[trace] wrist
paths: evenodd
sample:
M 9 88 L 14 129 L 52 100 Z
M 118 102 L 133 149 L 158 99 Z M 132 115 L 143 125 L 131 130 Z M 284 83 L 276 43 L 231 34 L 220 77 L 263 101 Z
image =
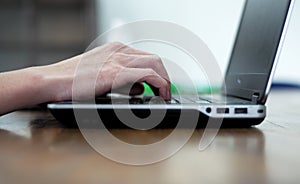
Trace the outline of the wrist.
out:
M 40 101 L 40 103 L 58 101 L 66 100 L 71 99 L 72 81 L 72 77 L 66 74 L 62 75 L 62 72 L 59 71 L 59 68 L 57 68 L 51 65 L 46 65 L 48 66 L 42 66 L 29 68 L 31 75 L 31 80 L 35 85 L 34 89 L 38 92 Z
M 27 74 L 28 78 L 27 80 L 30 86 L 29 89 L 31 89 L 31 92 L 36 103 L 42 103 L 46 102 L 51 101 L 53 97 L 50 93 L 49 89 L 48 89 L 51 85 L 50 86 L 50 82 L 47 78 L 45 74 L 45 72 L 43 72 L 43 67 L 29 67 L 31 68 L 24 69 Z

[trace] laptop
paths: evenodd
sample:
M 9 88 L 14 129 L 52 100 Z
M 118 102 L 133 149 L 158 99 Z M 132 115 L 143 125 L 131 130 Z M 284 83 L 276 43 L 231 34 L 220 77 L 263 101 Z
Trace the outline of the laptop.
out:
M 239 27 L 224 80 L 221 94 L 207 95 L 199 94 L 197 97 L 193 96 L 185 95 L 178 97 L 173 95 L 172 100 L 167 102 L 163 102 L 155 97 L 147 96 L 127 96 L 112 94 L 96 98 L 96 104 L 91 104 L 82 102 L 66 101 L 47 104 L 47 107 L 57 120 L 69 127 L 78 127 L 78 121 L 87 127 L 97 127 L 100 120 L 106 128 L 132 128 L 129 124 L 120 119 L 120 115 L 124 118 L 137 124 L 139 128 L 144 129 L 153 128 L 171 128 L 178 127 L 178 122 L 181 121 L 180 127 L 184 127 L 188 128 L 195 125 L 195 121 L 197 127 L 206 127 L 209 121 L 221 121 L 221 127 L 248 127 L 260 124 L 266 116 L 266 108 L 265 104 L 269 93 L 276 64 L 279 59 L 280 52 L 288 26 L 288 22 L 294 2 L 293 0 L 246 0 Z M 149 118 L 147 117 L 151 117 L 149 121 L 137 122 Z M 134 118 L 130 119 L 130 113 L 134 114 Z M 96 111 L 98 117 L 94 116 Z M 81 114 L 80 118 L 75 116 Z

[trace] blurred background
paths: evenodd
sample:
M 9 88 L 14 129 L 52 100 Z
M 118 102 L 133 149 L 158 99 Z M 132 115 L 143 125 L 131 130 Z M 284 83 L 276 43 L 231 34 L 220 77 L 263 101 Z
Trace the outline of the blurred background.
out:
M 228 62 L 245 0 L 213 0 L 209 1 L 205 0 L 153 0 L 149 1 L 131 0 L 0 0 L 0 71 L 3 72 L 30 66 L 47 64 L 56 62 L 84 52 L 87 47 L 97 36 L 106 31 L 119 25 L 134 21 L 149 19 L 168 21 L 178 24 L 187 28 L 198 35 L 207 45 L 212 50 L 224 74 Z M 300 72 L 298 72 L 300 65 L 300 55 L 298 43 L 300 43 L 300 27 L 299 23 L 300 17 L 300 2 L 297 0 L 295 6 L 282 52 L 275 78 L 275 82 L 281 82 L 300 85 Z
M 69 57 L 79 53 L 83 52 L 87 44 L 96 36 L 97 32 L 96 2 L 89 0 L 0 0 L 0 71 L 6 71 L 34 65 L 42 65 L 55 62 Z

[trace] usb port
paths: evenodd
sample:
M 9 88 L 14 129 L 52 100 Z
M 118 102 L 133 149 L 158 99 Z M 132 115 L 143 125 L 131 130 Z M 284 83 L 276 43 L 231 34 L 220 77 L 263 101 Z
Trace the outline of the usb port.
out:
M 229 112 L 229 108 L 217 108 L 217 113 L 220 114 L 228 114 Z
M 247 114 L 248 113 L 248 109 L 246 108 L 235 108 L 234 112 L 236 113 L 234 114 Z

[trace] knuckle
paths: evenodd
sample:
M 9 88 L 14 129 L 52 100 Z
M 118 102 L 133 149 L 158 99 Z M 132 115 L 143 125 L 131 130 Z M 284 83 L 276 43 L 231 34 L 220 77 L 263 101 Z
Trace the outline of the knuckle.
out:
M 115 63 L 109 62 L 105 62 L 106 65 L 109 71 L 113 73 L 118 72 L 124 69 L 124 67 Z
M 117 60 L 117 61 L 125 57 L 126 57 L 125 54 L 117 52 L 115 53 L 113 53 L 112 58 Z
M 119 53 L 121 52 L 117 53 L 114 53 L 111 58 L 112 61 L 121 65 L 127 67 L 131 64 L 130 63 L 134 61 L 134 58 L 131 56 L 127 54 L 123 53 Z
M 104 47 L 101 46 L 97 46 L 97 47 L 93 49 L 96 53 L 101 53 L 102 52 L 102 48 Z
M 162 66 L 162 62 L 161 58 L 157 55 L 152 55 L 151 58 L 152 62 L 151 63 L 154 68 L 160 68 Z
M 160 84 L 161 82 L 161 87 L 163 88 L 167 88 L 168 86 L 167 80 L 166 82 L 164 79 L 161 79 Z
M 162 61 L 160 57 L 161 56 L 159 56 L 155 54 L 154 54 L 150 57 L 154 60 L 153 61 L 161 63 L 159 62 L 163 62 Z
M 164 85 L 163 83 L 164 88 L 169 88 L 169 84 L 165 79 L 164 81 Z
M 119 46 L 123 44 L 120 42 L 115 41 L 110 43 L 110 44 L 114 46 Z
M 152 69 L 150 68 L 146 68 L 148 69 L 144 69 L 146 70 L 146 74 L 152 76 L 157 76 L 156 72 Z
M 124 68 L 126 67 L 124 67 L 120 65 L 114 64 L 116 65 L 114 65 L 117 72 L 121 72 L 126 69 Z
M 109 43 L 112 47 L 117 48 L 121 48 L 126 46 L 126 45 L 120 42 L 113 42 Z

